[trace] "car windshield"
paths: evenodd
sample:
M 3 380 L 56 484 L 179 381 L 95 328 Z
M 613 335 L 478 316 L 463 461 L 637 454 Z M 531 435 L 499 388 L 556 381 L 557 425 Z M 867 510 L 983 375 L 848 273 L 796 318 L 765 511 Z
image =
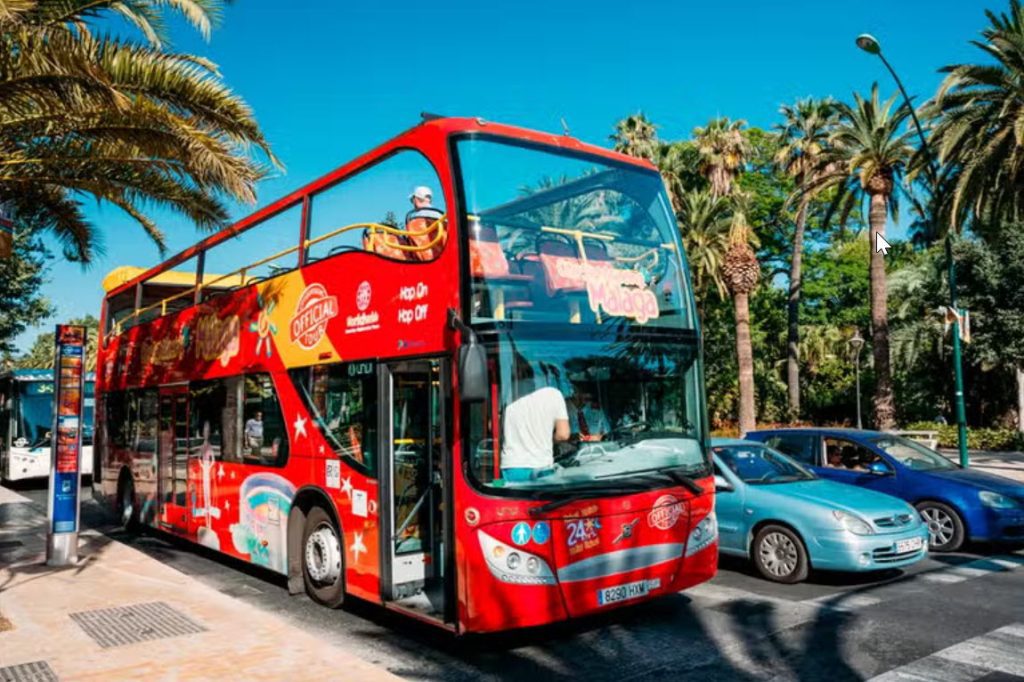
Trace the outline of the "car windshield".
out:
M 482 137 L 460 139 L 457 149 L 466 206 L 465 220 L 473 291 L 473 320 L 513 320 L 656 327 L 692 328 L 693 311 L 678 231 L 658 172 L 640 166 L 564 152 L 553 147 L 528 146 Z
M 542 490 L 565 490 L 638 483 L 651 476 L 670 482 L 672 475 L 705 476 L 711 471 L 703 443 L 704 426 L 696 333 L 656 335 L 663 338 L 594 338 L 559 327 L 548 328 L 549 335 L 502 332 L 481 335 L 489 351 L 492 398 L 471 413 L 472 473 L 479 483 L 491 488 Z M 558 420 L 567 421 L 568 439 L 558 442 L 552 433 Z
M 731 445 L 712 448 L 713 452 L 726 467 L 744 482 L 751 485 L 772 484 L 811 480 L 816 478 L 814 474 L 786 456 L 765 446 L 749 445 Z
M 889 436 L 873 440 L 875 446 L 908 468 L 919 471 L 948 470 L 957 468 L 952 462 L 940 454 L 912 440 L 902 437 Z

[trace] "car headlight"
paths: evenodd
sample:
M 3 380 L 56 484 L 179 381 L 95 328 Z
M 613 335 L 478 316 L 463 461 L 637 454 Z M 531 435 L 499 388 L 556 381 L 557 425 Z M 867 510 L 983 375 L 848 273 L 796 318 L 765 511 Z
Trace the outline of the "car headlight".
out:
M 990 491 L 979 491 L 979 498 L 984 506 L 995 509 L 1016 509 L 1021 506 L 1017 501 L 1012 498 Z
M 556 583 L 555 577 L 546 561 L 540 557 L 504 543 L 478 529 L 478 537 L 487 566 L 494 577 L 503 582 L 525 585 L 552 585 Z
M 839 510 L 835 510 L 831 513 L 840 523 L 843 528 L 849 532 L 858 535 L 868 535 L 873 534 L 873 530 L 869 524 L 858 516 Z
M 712 511 L 691 530 L 688 540 L 685 555 L 688 557 L 706 548 L 716 541 L 718 536 L 717 523 L 717 519 L 714 511 Z

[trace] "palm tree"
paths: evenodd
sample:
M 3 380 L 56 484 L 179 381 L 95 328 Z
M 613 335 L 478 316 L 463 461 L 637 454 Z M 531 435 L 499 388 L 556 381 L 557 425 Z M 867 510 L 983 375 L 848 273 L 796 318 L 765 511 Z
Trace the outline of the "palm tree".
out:
M 680 202 L 679 223 L 684 249 L 689 263 L 700 317 L 703 321 L 703 310 L 709 288 L 713 285 L 721 299 L 725 299 L 727 292 L 726 284 L 722 274 L 722 266 L 728 246 L 728 233 L 731 220 L 729 200 L 712 195 L 708 190 L 692 190 L 682 195 Z
M 1024 8 L 1019 0 L 1011 0 L 1008 13 L 985 12 L 991 25 L 982 32 L 983 41 L 972 42 L 987 56 L 986 63 L 948 66 L 941 70 L 947 74 L 934 100 L 926 109 L 935 122 L 932 138 L 944 167 L 953 169 L 952 190 L 940 223 L 948 228 L 964 225 L 973 217 L 976 221 L 995 225 L 1024 219 L 1024 111 Z
M 872 345 L 876 383 L 874 401 L 875 426 L 881 430 L 890 429 L 895 425 L 895 409 L 890 361 L 886 272 L 882 253 L 875 250 L 876 234 L 884 237 L 887 217 L 898 217 L 897 189 L 901 187 L 900 180 L 915 152 L 911 143 L 912 133 L 904 127 L 911 111 L 904 102 L 894 109 L 895 95 L 883 103 L 880 99 L 877 84 L 873 84 L 869 100 L 854 93 L 854 104 L 841 103 L 837 104 L 838 120 L 829 138 L 829 147 L 821 158 L 821 171 L 806 184 L 804 191 L 812 195 L 831 187 L 836 189 L 835 199 L 824 220 L 826 225 L 838 209 L 841 224 L 866 198 L 869 202 L 869 224 Z
M 756 428 L 756 405 L 754 389 L 754 366 L 750 328 L 749 295 L 754 291 L 760 278 L 760 266 L 751 244 L 753 235 L 746 218 L 748 210 L 749 196 L 738 192 L 733 199 L 734 209 L 728 240 L 729 244 L 722 267 L 722 275 L 733 298 L 736 330 L 736 345 L 739 379 L 739 428 L 741 436 Z
M 751 150 L 750 145 L 742 130 L 747 123 L 743 120 L 730 121 L 726 116 L 712 119 L 705 127 L 696 127 L 692 133 L 701 158 L 701 169 L 708 180 L 713 194 L 724 197 L 730 193 L 733 181 L 745 164 Z
M 250 147 L 259 148 L 271 163 L 277 163 L 247 104 L 221 82 L 216 66 L 202 57 L 165 51 L 162 46 L 164 10 L 170 7 L 206 36 L 222 4 L 217 0 L 61 0 L 19 0 L 0 4 L 0 203 L 10 208 L 17 224 L 48 228 L 64 245 L 66 257 L 88 263 L 96 249 L 95 229 L 82 212 L 83 197 L 116 205 L 139 223 L 163 251 L 164 235 L 142 206 L 168 208 L 184 215 L 205 230 L 221 227 L 229 218 L 224 199 L 255 202 L 255 184 L 265 173 L 265 168 L 250 157 Z M 141 41 L 92 34 L 96 23 L 115 15 L 135 26 L 145 38 Z
M 610 137 L 615 151 L 646 160 L 653 163 L 657 157 L 659 144 L 657 138 L 656 126 L 641 112 L 628 116 L 617 123 L 615 127 L 615 131 Z
M 663 179 L 674 211 L 678 214 L 683 210 L 683 197 L 689 191 L 697 189 L 703 185 L 705 181 L 700 173 L 700 160 L 699 153 L 695 145 L 689 141 L 675 141 L 673 142 L 660 142 L 655 163 Z
M 798 419 L 800 411 L 800 373 L 799 354 L 800 346 L 799 307 L 801 292 L 802 262 L 804 238 L 808 207 L 812 196 L 801 191 L 814 178 L 835 119 L 835 102 L 829 98 L 818 100 L 807 98 L 790 105 L 783 105 L 780 110 L 785 122 L 777 128 L 782 144 L 776 156 L 776 162 L 781 170 L 793 177 L 798 189 L 791 199 L 797 201 L 797 206 L 789 282 L 787 349 L 787 383 L 790 419 Z

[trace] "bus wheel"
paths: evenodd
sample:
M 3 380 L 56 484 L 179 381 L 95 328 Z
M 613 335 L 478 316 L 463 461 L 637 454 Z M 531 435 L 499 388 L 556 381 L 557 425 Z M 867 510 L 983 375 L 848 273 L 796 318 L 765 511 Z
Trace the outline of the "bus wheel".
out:
M 322 507 L 313 506 L 307 515 L 303 534 L 303 575 L 306 591 L 314 601 L 331 608 L 338 608 L 344 602 L 343 547 L 337 527 L 330 516 Z
M 129 475 L 122 475 L 118 486 L 117 509 L 119 520 L 126 531 L 135 532 L 139 529 L 139 512 L 136 502 L 134 484 Z

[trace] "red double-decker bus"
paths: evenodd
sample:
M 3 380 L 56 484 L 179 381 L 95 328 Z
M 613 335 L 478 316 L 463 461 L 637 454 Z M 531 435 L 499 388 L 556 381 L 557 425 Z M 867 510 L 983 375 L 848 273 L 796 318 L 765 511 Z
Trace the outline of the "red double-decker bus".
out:
M 334 608 L 350 595 L 463 634 L 551 623 L 687 588 L 713 577 L 717 563 L 717 539 L 698 325 L 678 231 L 660 176 L 650 164 L 572 139 L 474 119 L 427 117 L 423 123 L 153 268 L 119 268 L 106 277 L 97 378 L 96 488 L 128 525 L 145 524 L 286 575 L 289 589 Z

